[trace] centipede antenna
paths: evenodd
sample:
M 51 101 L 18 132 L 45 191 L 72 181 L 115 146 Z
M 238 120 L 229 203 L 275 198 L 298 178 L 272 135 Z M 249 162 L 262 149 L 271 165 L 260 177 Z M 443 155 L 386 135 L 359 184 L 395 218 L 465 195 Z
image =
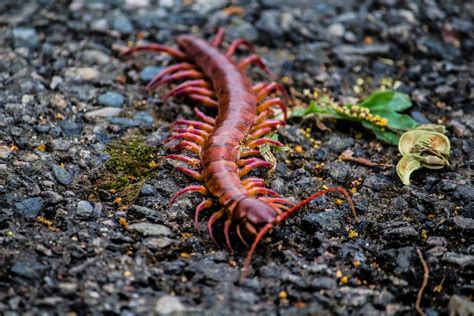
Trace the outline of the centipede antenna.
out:
M 250 265 L 253 253 L 254 253 L 257 246 L 261 240 L 273 227 L 273 223 L 268 223 L 259 231 L 255 239 L 252 244 L 250 249 L 244 261 L 240 282 L 241 284 L 245 280 L 248 274 L 248 270 Z
M 128 49 L 122 53 L 121 54 L 122 57 L 128 56 L 136 52 L 148 51 L 149 52 L 164 52 L 175 58 L 180 59 L 186 59 L 186 55 L 182 52 L 174 48 L 167 46 L 159 44 L 145 44 L 143 45 L 139 45 Z

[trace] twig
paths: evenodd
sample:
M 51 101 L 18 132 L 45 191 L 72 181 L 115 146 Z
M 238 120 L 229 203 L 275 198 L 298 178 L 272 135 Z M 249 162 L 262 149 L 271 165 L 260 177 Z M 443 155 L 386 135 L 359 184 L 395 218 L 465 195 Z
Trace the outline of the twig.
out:
M 419 248 L 416 248 L 416 251 L 419 258 L 422 264 L 424 273 L 423 274 L 423 281 L 421 286 L 418 292 L 416 301 L 415 306 L 416 311 L 420 314 L 418 315 L 424 316 L 426 315 L 423 311 L 420 305 L 421 303 L 422 298 L 424 290 L 426 287 L 428 282 L 429 274 L 429 268 L 423 257 L 423 256 Z
M 384 168 L 393 167 L 393 165 L 389 164 L 377 163 L 361 157 L 353 157 L 353 152 L 349 149 L 347 150 L 346 150 L 340 155 L 340 159 L 344 161 L 351 161 L 370 167 L 380 167 Z

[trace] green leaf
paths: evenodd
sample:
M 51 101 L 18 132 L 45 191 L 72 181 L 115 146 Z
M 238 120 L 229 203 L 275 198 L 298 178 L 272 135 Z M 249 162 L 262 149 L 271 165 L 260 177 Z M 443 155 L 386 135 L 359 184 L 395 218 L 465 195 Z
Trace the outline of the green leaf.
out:
M 334 110 L 330 108 L 321 106 L 316 103 L 315 101 L 311 101 L 309 105 L 306 109 L 305 111 L 305 115 L 312 114 L 336 114 L 338 113 Z
M 399 138 L 398 138 L 397 134 L 386 129 L 383 129 L 371 123 L 364 121 L 363 120 L 362 124 L 365 128 L 370 129 L 374 132 L 377 138 L 389 144 L 394 145 L 398 145 Z
M 391 90 L 386 91 L 377 91 L 373 93 L 365 99 L 359 105 L 370 109 L 371 112 L 379 110 L 390 110 L 398 112 L 404 111 L 412 106 L 411 100 L 407 94 L 402 93 Z
M 294 117 L 302 117 L 306 115 L 306 112 L 307 108 L 299 107 L 295 108 L 291 111 L 291 116 Z
M 378 115 L 384 118 L 388 119 L 388 127 L 393 129 L 405 131 L 408 130 L 413 129 L 419 125 L 419 123 L 406 114 L 400 114 L 395 112 L 391 110 L 375 110 L 371 111 L 373 115 Z

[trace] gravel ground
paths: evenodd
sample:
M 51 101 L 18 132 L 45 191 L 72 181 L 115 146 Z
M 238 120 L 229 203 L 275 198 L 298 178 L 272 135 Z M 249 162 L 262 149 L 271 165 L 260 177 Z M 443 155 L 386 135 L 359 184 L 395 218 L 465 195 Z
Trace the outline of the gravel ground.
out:
M 431 271 L 421 305 L 428 315 L 474 314 L 474 190 L 470 180 L 474 156 L 473 127 L 473 5 L 467 1 L 333 1 L 321 2 L 268 0 L 199 0 L 55 1 L 0 1 L 0 315 L 96 314 L 127 315 L 175 312 L 189 313 L 209 311 L 214 314 L 261 314 L 415 315 L 415 300 L 424 273 L 415 249 L 419 247 Z M 336 96 L 363 97 L 381 85 L 400 85 L 398 90 L 410 94 L 415 106 L 408 113 L 419 121 L 446 124 L 452 144 L 451 166 L 441 170 L 423 170 L 414 174 L 412 187 L 403 187 L 393 168 L 371 168 L 337 159 L 346 148 L 372 161 L 395 165 L 400 157 L 396 148 L 382 144 L 357 124 L 324 121 L 329 130 L 318 129 L 316 120 L 292 119 L 280 137 L 291 148 L 300 145 L 303 149 L 279 154 L 275 173 L 265 176 L 270 187 L 284 195 L 298 200 L 323 187 L 341 185 L 351 189 L 362 223 L 354 224 L 345 205 L 332 196 L 319 199 L 272 232 L 255 253 L 250 276 L 241 286 L 238 280 L 246 249 L 240 246 L 234 257 L 211 242 L 203 226 L 198 234 L 192 224 L 192 210 L 201 198 L 190 194 L 168 208 L 169 196 L 192 181 L 174 172 L 173 165 L 159 158 L 165 151 L 161 143 L 175 117 L 192 118 L 192 103 L 176 100 L 163 104 L 158 95 L 147 96 L 143 84 L 170 61 L 166 56 L 144 55 L 124 61 L 114 48 L 139 40 L 172 44 L 176 35 L 192 32 L 208 38 L 217 26 L 227 26 L 230 39 L 243 37 L 254 43 L 273 71 L 296 91 L 323 87 Z M 110 144 L 141 134 L 151 149 L 138 144 L 137 151 L 152 157 L 146 175 L 130 176 L 130 195 L 103 186 L 113 179 Z M 254 79 L 263 77 L 255 70 Z

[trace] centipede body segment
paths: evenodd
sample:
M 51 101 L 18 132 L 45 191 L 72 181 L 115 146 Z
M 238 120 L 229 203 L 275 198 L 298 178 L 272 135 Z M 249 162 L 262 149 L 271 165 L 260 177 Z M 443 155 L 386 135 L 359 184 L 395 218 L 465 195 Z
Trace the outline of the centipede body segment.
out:
M 220 29 L 211 44 L 192 35 L 183 35 L 177 38 L 178 49 L 156 44 L 136 46 L 126 51 L 124 56 L 141 51 L 153 51 L 166 53 L 179 61 L 165 69 L 148 83 L 147 90 L 152 91 L 165 84 L 175 84 L 163 99 L 172 97 L 185 97 L 205 106 L 217 108 L 217 115 L 214 119 L 195 107 L 195 113 L 199 120 L 177 120 L 171 127 L 171 137 L 167 140 L 167 144 L 176 143 L 168 148 L 174 152 L 184 152 L 171 154 L 166 157 L 183 162 L 187 167 L 175 168 L 201 183 L 188 186 L 175 194 L 171 199 L 171 203 L 184 194 L 190 192 L 199 192 L 206 197 L 196 208 L 194 216 L 195 226 L 199 228 L 199 216 L 203 210 L 215 207 L 216 211 L 208 219 L 207 226 L 210 237 L 216 242 L 213 231 L 213 225 L 219 220 L 224 220 L 224 235 L 228 248 L 233 251 L 229 234 L 233 228 L 243 244 L 247 244 L 244 235 L 251 235 L 255 237 L 244 264 L 242 279 L 246 276 L 253 252 L 261 239 L 269 230 L 283 221 L 313 199 L 330 192 L 340 192 L 346 197 L 352 210 L 353 215 L 357 219 L 352 201 L 346 190 L 340 187 L 319 191 L 297 205 L 283 198 L 277 193 L 265 187 L 264 179 L 245 176 L 255 168 L 271 168 L 272 164 L 262 159 L 258 147 L 264 145 L 284 146 L 281 143 L 269 137 L 279 126 L 284 125 L 287 117 L 287 108 L 284 101 L 289 99 L 284 88 L 276 82 L 253 84 L 243 72 L 251 65 L 256 65 L 269 75 L 274 76 L 267 68 L 262 58 L 255 54 L 240 61 L 235 60 L 234 53 L 241 47 L 254 51 L 252 45 L 245 40 L 237 39 L 230 44 L 225 52 L 221 52 L 218 47 L 223 43 L 224 31 Z M 277 111 L 283 112 L 283 120 L 274 119 Z

